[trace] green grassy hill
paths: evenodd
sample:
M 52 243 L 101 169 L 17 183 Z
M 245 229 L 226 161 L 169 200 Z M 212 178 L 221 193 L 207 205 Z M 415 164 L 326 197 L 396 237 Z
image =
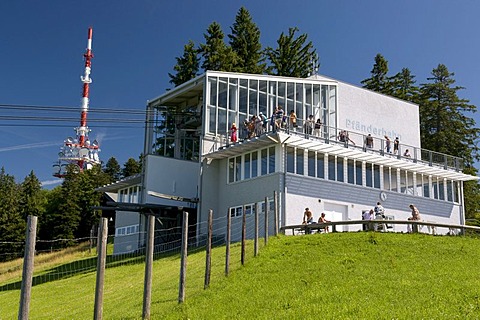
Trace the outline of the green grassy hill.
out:
M 177 255 L 155 260 L 152 299 L 152 319 L 480 319 L 480 252 L 478 239 L 466 237 L 436 237 L 420 234 L 362 233 L 317 234 L 304 236 L 270 238 L 268 246 L 261 248 L 259 257 L 253 257 L 253 244 L 249 242 L 246 265 L 241 267 L 239 245 L 233 245 L 231 274 L 227 279 L 224 275 L 225 247 L 218 247 L 213 250 L 211 284 L 209 289 L 203 291 L 203 280 L 205 269 L 205 252 L 192 253 L 188 257 L 186 303 L 177 304 L 180 260 Z M 93 315 L 95 272 L 88 271 L 58 280 L 52 280 L 33 287 L 30 319 L 91 319 Z M 141 319 L 142 309 L 144 264 L 131 261 L 120 266 L 108 268 L 105 277 L 103 319 Z M 0 319 L 17 319 L 19 290 L 0 291 Z

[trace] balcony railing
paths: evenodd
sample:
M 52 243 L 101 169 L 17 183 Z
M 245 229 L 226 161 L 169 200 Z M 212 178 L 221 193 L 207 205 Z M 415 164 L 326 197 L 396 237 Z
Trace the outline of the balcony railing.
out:
M 332 127 L 321 125 L 320 129 L 307 129 L 306 121 L 302 119 L 297 119 L 298 126 L 294 126 L 290 123 L 288 115 L 284 121 L 280 121 L 272 125 L 269 119 L 267 124 L 260 129 L 255 130 L 255 125 L 249 130 L 247 126 L 242 125 L 238 126 L 237 133 L 238 141 L 242 141 L 246 142 L 250 139 L 263 134 L 276 131 L 283 132 L 294 135 L 300 135 L 307 139 L 318 140 L 324 143 L 341 145 L 347 148 L 351 148 L 379 155 L 417 163 L 422 163 L 429 166 L 434 166 L 449 170 L 462 171 L 464 167 L 464 163 L 462 158 L 457 157 L 405 144 L 400 141 L 395 148 L 395 137 L 389 137 L 390 142 L 386 139 L 348 131 L 341 128 Z M 229 132 L 221 136 L 215 149 L 217 150 L 232 144 L 229 138 Z

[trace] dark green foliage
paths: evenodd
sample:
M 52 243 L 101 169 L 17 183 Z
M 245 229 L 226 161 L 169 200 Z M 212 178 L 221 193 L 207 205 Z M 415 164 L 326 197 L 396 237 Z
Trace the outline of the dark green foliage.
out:
M 41 184 L 36 176 L 32 170 L 31 173 L 26 177 L 24 181 L 20 186 L 20 192 L 19 207 L 22 217 L 26 222 L 28 215 L 32 215 L 41 218 L 45 205 L 44 193 L 41 192 Z
M 474 119 L 467 116 L 468 113 L 476 112 L 476 106 L 469 104 L 469 100 L 459 98 L 457 92 L 464 88 L 455 85 L 454 74 L 449 72 L 445 65 L 439 64 L 432 72 L 432 77 L 428 79 L 431 83 L 421 84 L 421 91 L 420 118 L 422 147 L 431 150 L 463 158 L 467 166 L 472 166 L 474 161 L 479 159 L 478 148 L 476 144 L 478 139 L 479 129 L 475 127 L 475 123 Z
M 278 47 L 275 49 L 268 47 L 265 49 L 265 53 L 271 63 L 270 68 L 270 74 L 281 76 L 298 77 L 304 78 L 309 76 L 312 72 L 312 63 L 316 58 L 316 54 L 311 41 L 307 42 L 308 34 L 302 34 L 296 38 L 296 32 L 300 29 L 296 28 L 289 28 L 289 32 L 287 36 L 282 32 L 277 42 Z
M 20 254 L 23 247 L 23 242 L 25 239 L 25 220 L 23 219 L 19 210 L 19 187 L 15 182 L 14 177 L 5 173 L 3 166 L 0 170 L 0 253 L 0 261 L 5 261 L 19 257 L 16 255 Z
M 235 21 L 231 29 L 231 34 L 228 35 L 230 46 L 236 54 L 238 59 L 237 62 L 236 71 L 246 73 L 261 74 L 266 72 L 266 66 L 262 52 L 262 47 L 260 41 L 260 31 L 257 25 L 253 22 L 249 12 L 245 7 L 241 7 L 236 16 Z
M 129 158 L 125 164 L 124 163 L 124 167 L 122 171 L 123 177 L 125 177 L 125 178 L 136 174 L 141 173 L 141 163 L 133 158 Z
M 464 181 L 464 187 L 463 191 L 464 195 L 465 211 L 465 219 L 480 219 L 480 186 L 478 181 Z M 477 175 L 477 170 L 473 167 L 468 167 L 463 170 L 464 173 L 473 175 Z
M 397 98 L 407 101 L 418 103 L 419 88 L 415 85 L 416 81 L 414 80 L 415 76 L 411 74 L 411 71 L 407 68 L 402 68 L 401 72 L 398 73 L 390 79 L 391 95 Z
M 110 183 L 119 180 L 121 177 L 122 171 L 120 165 L 115 157 L 111 157 L 107 162 L 105 166 L 104 172 L 108 175 Z
M 209 26 L 206 34 L 204 34 L 206 43 L 200 45 L 200 53 L 202 54 L 203 60 L 202 67 L 204 71 L 210 70 L 215 71 L 226 71 L 228 72 L 235 71 L 235 66 L 237 62 L 237 54 L 231 49 L 233 48 L 227 46 L 224 41 L 224 34 L 220 25 L 216 22 L 212 22 Z
M 364 88 L 385 94 L 391 94 L 392 90 L 390 80 L 388 76 L 387 77 L 388 71 L 388 62 L 379 52 L 375 57 L 375 62 L 373 67 L 371 71 L 371 77 L 363 80 L 361 82 Z
M 182 57 L 176 57 L 177 64 L 173 68 L 176 72 L 176 74 L 169 73 L 170 81 L 175 87 L 189 80 L 194 78 L 198 75 L 200 59 L 198 49 L 195 48 L 194 42 L 190 40 L 184 47 L 184 52 Z

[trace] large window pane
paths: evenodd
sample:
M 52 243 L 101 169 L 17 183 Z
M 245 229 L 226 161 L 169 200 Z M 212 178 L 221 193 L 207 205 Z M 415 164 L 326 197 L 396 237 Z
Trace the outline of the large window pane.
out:
M 302 149 L 297 149 L 296 152 L 297 152 L 296 157 L 296 173 L 302 175 L 304 174 L 304 150 Z
M 241 179 L 241 156 L 237 156 L 235 159 L 235 181 L 240 181 Z
M 372 164 L 368 163 L 366 165 L 366 186 L 369 187 L 373 187 L 373 171 Z
M 209 77 L 209 82 L 210 86 L 209 91 L 210 89 L 210 95 L 209 99 L 208 104 L 216 106 L 217 104 L 217 100 L 216 102 L 217 96 L 217 82 L 216 78 L 212 77 Z
M 355 173 L 356 185 L 362 185 L 362 162 L 360 161 L 356 161 L 355 166 Z
M 220 134 L 227 134 L 229 128 L 227 128 L 227 114 L 226 109 L 218 108 L 218 124 L 217 133 Z
M 269 173 L 271 173 L 275 172 L 275 147 L 270 147 L 269 150 Z
M 240 88 L 239 103 L 239 111 L 242 113 L 246 114 L 247 112 L 247 98 L 248 90 L 245 88 Z
M 328 180 L 336 181 L 335 180 L 335 156 L 329 155 L 328 158 Z
M 209 113 L 208 112 L 209 117 L 209 121 L 208 119 L 209 127 L 209 133 L 215 134 L 216 132 L 216 108 L 211 106 L 208 107 Z
M 227 88 L 228 90 L 227 78 L 220 78 L 219 85 L 218 102 L 218 106 L 222 108 L 227 108 Z
M 337 181 L 344 182 L 344 159 L 340 157 L 337 157 Z
M 317 154 L 317 177 L 320 178 L 324 179 L 325 177 L 325 173 L 324 154 Z
M 252 175 L 251 173 L 252 178 L 257 177 L 258 173 L 258 152 L 256 151 L 251 154 L 252 156 L 251 160 L 252 162 L 252 166 L 251 164 L 252 170 Z
M 250 177 L 250 167 L 251 163 L 250 158 L 250 154 L 248 153 L 249 154 L 245 154 L 244 159 L 244 179 L 249 179 Z
M 351 184 L 355 184 L 355 171 L 354 160 L 350 159 L 349 159 L 347 163 L 347 169 L 348 175 L 347 182 Z
M 267 149 L 262 149 L 261 152 L 261 174 L 264 175 L 268 174 L 268 158 Z
M 374 188 L 380 188 L 380 166 L 378 165 L 374 165 Z
M 315 152 L 311 151 L 308 151 L 308 176 L 315 177 L 315 168 L 316 164 L 315 159 Z
M 229 177 L 229 183 L 234 182 L 235 180 L 235 158 L 230 158 L 229 161 L 228 166 L 229 166 L 228 170 L 229 169 L 228 173 Z
M 287 147 L 287 172 L 291 173 L 295 173 L 295 159 L 294 148 L 292 147 Z

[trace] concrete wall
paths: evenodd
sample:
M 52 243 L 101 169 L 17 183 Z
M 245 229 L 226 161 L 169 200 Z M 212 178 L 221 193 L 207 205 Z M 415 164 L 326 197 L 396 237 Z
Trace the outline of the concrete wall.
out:
M 144 192 L 152 191 L 170 195 L 191 198 L 198 197 L 198 181 L 200 164 L 196 162 L 181 160 L 170 158 L 151 155 L 146 156 L 146 173 L 144 187 Z M 176 206 L 192 206 L 194 204 L 182 203 L 178 201 L 168 200 L 146 195 L 144 203 L 152 203 Z
M 115 236 L 114 241 L 114 250 L 113 254 L 119 254 L 124 253 L 133 252 L 139 248 L 139 234 L 135 232 L 135 234 Z M 141 221 L 140 214 L 136 212 L 122 211 L 116 211 L 116 229 L 127 226 L 136 225 L 140 225 Z
M 347 129 L 349 131 L 366 135 L 370 134 L 375 138 L 383 138 L 386 134 L 392 139 L 398 136 L 402 144 L 420 147 L 419 111 L 417 105 L 345 83 L 339 81 L 338 86 L 338 127 Z

